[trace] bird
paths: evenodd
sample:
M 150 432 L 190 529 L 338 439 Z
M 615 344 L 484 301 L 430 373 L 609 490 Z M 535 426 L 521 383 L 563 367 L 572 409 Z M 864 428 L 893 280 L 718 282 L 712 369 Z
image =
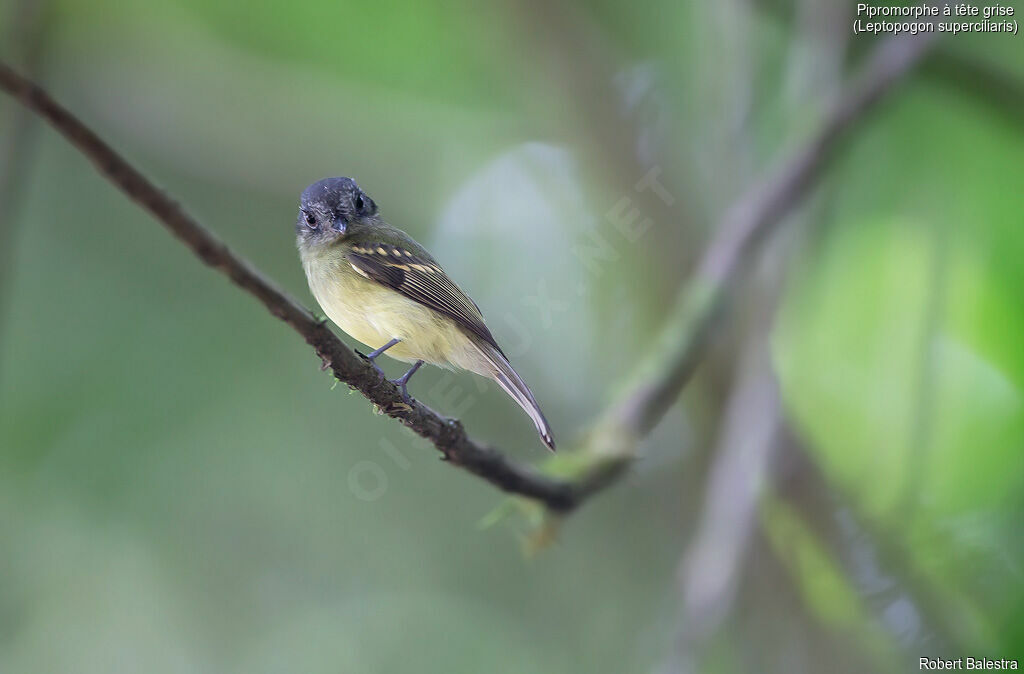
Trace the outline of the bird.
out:
M 405 232 L 384 221 L 374 200 L 349 177 L 328 177 L 310 185 L 302 192 L 296 225 L 297 246 L 309 288 L 322 310 L 341 330 L 371 349 L 364 357 L 379 371 L 375 361 L 381 354 L 413 365 L 395 382 L 406 402 L 411 402 L 407 387 L 409 380 L 425 362 L 446 369 L 466 370 L 495 381 L 529 416 L 544 444 L 554 452 L 555 443 L 551 428 L 532 391 L 519 376 L 489 330 L 478 305 L 456 285 L 430 253 Z

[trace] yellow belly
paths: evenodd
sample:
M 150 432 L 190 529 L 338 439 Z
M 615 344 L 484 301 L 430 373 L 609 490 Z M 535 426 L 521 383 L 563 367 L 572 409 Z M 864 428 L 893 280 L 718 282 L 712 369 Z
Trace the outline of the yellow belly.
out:
M 334 262 L 304 260 L 310 289 L 325 314 L 346 333 L 372 350 L 378 348 L 394 338 L 402 340 L 383 353 L 400 361 L 411 362 L 421 360 L 444 367 L 458 367 L 478 372 L 486 367 L 478 350 L 452 320 L 423 305 L 371 280 L 366 279 Z

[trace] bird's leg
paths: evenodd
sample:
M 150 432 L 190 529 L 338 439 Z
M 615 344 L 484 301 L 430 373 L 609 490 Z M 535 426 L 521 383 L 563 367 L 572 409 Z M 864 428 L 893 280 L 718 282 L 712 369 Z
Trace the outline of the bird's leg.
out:
M 407 384 L 412 375 L 423 365 L 424 361 L 419 359 L 408 371 L 399 378 L 391 381 L 394 384 L 398 386 L 402 394 L 402 398 L 407 404 L 411 403 L 411 397 L 408 393 L 407 388 Z
M 382 346 L 365 355 L 366 359 L 372 362 L 380 355 L 393 346 L 402 341 L 398 338 L 393 338 Z
M 381 376 L 386 378 L 386 376 L 379 366 L 376 366 L 375 359 L 387 350 L 401 341 L 399 338 L 393 338 L 382 346 L 365 355 L 361 354 Z

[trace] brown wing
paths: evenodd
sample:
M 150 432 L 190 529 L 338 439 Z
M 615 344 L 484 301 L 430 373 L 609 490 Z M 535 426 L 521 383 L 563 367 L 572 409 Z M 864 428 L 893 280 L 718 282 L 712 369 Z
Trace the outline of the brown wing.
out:
M 354 268 L 368 278 L 389 287 L 418 302 L 453 319 L 461 328 L 477 336 L 501 352 L 489 330 L 484 323 L 483 316 L 474 302 L 460 290 L 436 262 L 406 249 L 388 244 L 356 244 L 346 256 Z

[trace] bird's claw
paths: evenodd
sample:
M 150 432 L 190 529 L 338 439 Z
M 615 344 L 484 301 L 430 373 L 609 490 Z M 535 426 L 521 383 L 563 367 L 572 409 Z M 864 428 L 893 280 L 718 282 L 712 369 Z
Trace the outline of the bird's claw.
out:
M 407 386 L 407 382 L 403 381 L 403 377 L 398 379 L 388 380 L 393 384 L 398 387 L 403 401 L 408 405 L 412 404 L 413 400 L 412 396 L 408 393 Z
M 416 362 L 408 371 L 399 378 L 390 381 L 399 388 L 403 400 L 406 404 L 411 406 L 413 400 L 407 390 L 407 384 L 412 375 L 422 366 L 423 362 L 422 360 Z
M 387 379 L 385 372 L 375 363 L 376 356 L 371 356 L 363 353 L 358 350 L 354 350 L 356 354 L 365 361 L 379 374 L 382 379 Z

